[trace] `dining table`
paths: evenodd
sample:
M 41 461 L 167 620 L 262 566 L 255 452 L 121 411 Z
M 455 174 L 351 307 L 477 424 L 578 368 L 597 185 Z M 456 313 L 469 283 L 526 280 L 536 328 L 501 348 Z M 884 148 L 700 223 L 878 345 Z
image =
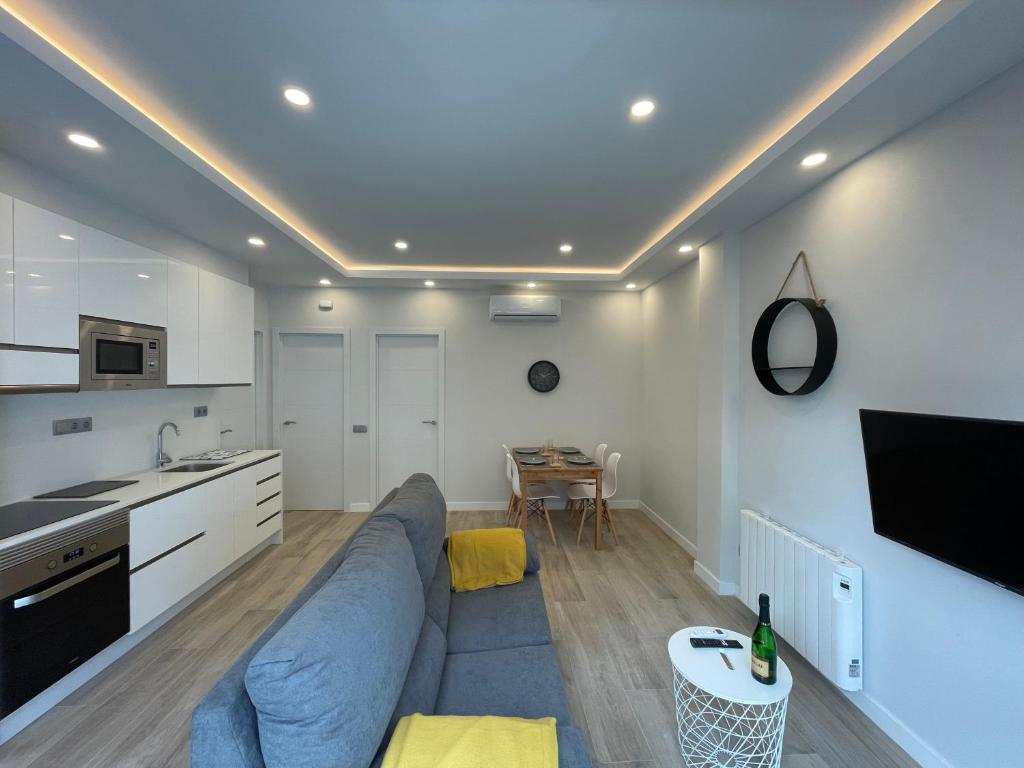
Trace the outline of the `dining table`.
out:
M 595 482 L 595 534 L 594 545 L 596 550 L 601 550 L 603 545 L 603 524 L 605 512 L 602 490 L 603 468 L 596 460 L 591 464 L 572 464 L 568 458 L 585 455 L 576 449 L 563 450 L 557 447 L 513 448 L 512 455 L 517 467 L 523 492 L 519 500 L 519 516 L 521 528 L 525 531 L 528 523 L 527 502 L 529 483 L 541 483 L 556 480 L 564 481 L 591 480 Z M 531 463 L 531 460 L 538 457 L 544 459 L 544 464 Z M 530 453 L 520 453 L 525 450 Z

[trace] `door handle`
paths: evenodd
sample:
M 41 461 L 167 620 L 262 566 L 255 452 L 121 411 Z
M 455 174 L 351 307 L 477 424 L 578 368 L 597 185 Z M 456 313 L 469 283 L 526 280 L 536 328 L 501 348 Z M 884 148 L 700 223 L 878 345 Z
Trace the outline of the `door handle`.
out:
M 16 599 L 13 604 L 14 609 L 18 609 L 39 603 L 87 580 L 98 574 L 118 565 L 121 561 L 121 557 L 119 553 L 113 558 L 80 573 L 75 576 L 37 593 Z
M 425 424 L 436 425 L 438 424 L 437 420 L 423 420 L 422 423 Z
M 297 422 L 293 420 L 287 420 L 283 422 L 283 426 L 288 426 L 297 424 Z

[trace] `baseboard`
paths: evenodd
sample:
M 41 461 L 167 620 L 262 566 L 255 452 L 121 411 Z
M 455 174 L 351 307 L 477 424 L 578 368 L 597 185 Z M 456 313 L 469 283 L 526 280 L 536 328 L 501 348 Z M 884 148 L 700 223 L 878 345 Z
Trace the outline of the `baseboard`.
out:
M 0 744 L 5 743 L 33 722 L 44 715 L 73 693 L 125 655 L 170 621 L 199 598 L 275 542 L 276 535 L 269 537 L 254 548 L 135 632 L 122 637 L 0 721 Z
M 366 502 L 360 502 L 358 503 L 353 503 L 349 505 L 348 511 L 353 512 L 370 512 L 372 508 L 370 504 Z
M 695 560 L 694 563 L 694 572 L 698 579 L 702 582 L 717 595 L 730 596 L 738 594 L 738 588 L 736 584 L 731 582 L 721 580 L 700 562 Z
M 659 515 L 649 506 L 641 500 L 637 503 L 639 507 L 649 519 L 653 522 L 671 539 L 685 550 L 692 557 L 697 557 L 697 547 L 693 542 L 671 525 Z
M 954 766 L 929 744 L 884 706 L 871 696 L 863 691 L 855 692 L 840 691 L 862 712 L 916 761 L 923 768 L 954 768 Z

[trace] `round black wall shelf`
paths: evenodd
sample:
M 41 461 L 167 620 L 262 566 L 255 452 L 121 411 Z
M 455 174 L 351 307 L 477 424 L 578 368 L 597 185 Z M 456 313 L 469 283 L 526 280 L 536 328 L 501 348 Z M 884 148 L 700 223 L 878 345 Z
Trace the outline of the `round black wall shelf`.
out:
M 832 370 L 837 355 L 837 334 L 835 324 L 828 310 L 819 302 L 810 298 L 780 298 L 769 305 L 761 315 L 755 327 L 752 340 L 752 358 L 755 374 L 764 388 L 773 394 L 781 396 L 805 395 L 814 392 L 825 382 Z M 810 315 L 814 324 L 817 340 L 813 365 L 772 367 L 768 355 L 768 345 L 772 327 L 782 311 L 795 302 L 804 307 Z M 809 375 L 801 386 L 791 391 L 782 387 L 775 378 L 774 372 L 781 370 L 809 370 Z

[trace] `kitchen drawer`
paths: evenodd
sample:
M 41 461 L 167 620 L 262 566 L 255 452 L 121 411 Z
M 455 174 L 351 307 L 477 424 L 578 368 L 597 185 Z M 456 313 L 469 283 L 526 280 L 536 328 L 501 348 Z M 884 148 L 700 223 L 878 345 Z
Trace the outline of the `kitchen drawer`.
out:
M 268 478 L 274 475 L 280 476 L 283 470 L 282 458 L 279 454 L 278 456 L 262 462 L 254 466 L 257 479 L 257 484 L 261 484 Z M 265 498 L 262 494 L 259 498 Z
M 185 491 L 131 510 L 130 515 L 130 567 L 134 569 L 184 541 L 204 531 L 203 522 L 198 513 L 203 505 L 200 490 Z
M 208 559 L 207 548 L 207 538 L 204 531 L 178 542 L 175 549 L 130 575 L 130 594 L 131 632 L 135 632 L 185 597 L 204 582 L 204 565 Z
M 281 530 L 283 526 L 283 511 L 282 498 L 280 494 L 257 506 L 257 518 L 255 522 L 255 541 L 260 542 L 272 534 Z
M 282 488 L 282 476 L 278 474 L 257 483 L 256 488 L 256 494 L 257 504 L 261 503 L 268 498 L 277 494 L 281 494 Z

